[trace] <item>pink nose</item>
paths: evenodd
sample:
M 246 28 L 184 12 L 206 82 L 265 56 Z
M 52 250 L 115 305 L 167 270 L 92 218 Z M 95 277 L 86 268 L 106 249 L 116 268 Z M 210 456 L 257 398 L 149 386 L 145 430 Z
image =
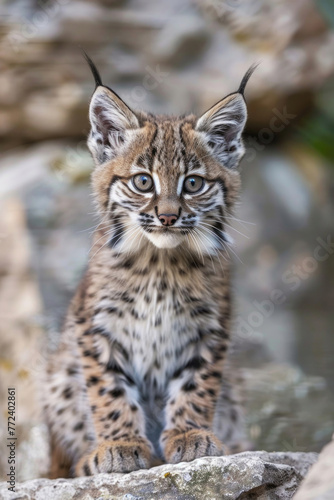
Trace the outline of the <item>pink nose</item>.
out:
M 160 214 L 159 217 L 158 217 L 163 226 L 170 226 L 174 225 L 178 218 L 179 217 L 175 214 Z

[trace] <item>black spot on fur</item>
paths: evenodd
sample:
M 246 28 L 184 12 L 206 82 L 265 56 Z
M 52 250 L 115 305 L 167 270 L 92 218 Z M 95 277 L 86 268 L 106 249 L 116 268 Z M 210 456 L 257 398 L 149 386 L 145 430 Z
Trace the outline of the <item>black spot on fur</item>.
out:
M 130 297 L 127 292 L 124 292 L 122 293 L 120 298 L 125 302 L 129 303 L 133 303 L 134 302 L 134 298 Z
M 73 428 L 73 431 L 78 431 L 83 429 L 84 427 L 84 423 L 82 422 L 77 423 Z
M 173 379 L 178 378 L 179 378 L 182 373 L 183 369 L 183 367 L 180 368 L 179 368 L 173 373 L 172 377 Z
M 114 421 L 116 421 L 120 416 L 121 412 L 118 410 L 116 411 L 112 411 L 108 416 L 108 418 Z
M 191 403 L 192 408 L 194 409 L 196 413 L 201 414 L 202 414 L 202 409 L 194 403 Z
M 153 265 L 157 263 L 158 259 L 157 255 L 155 254 L 153 254 L 150 259 L 150 264 Z
M 116 388 L 110 391 L 109 390 L 109 394 L 114 398 L 117 398 L 123 396 L 125 392 L 123 388 Z
M 66 387 L 63 392 L 63 397 L 66 399 L 70 399 L 72 396 L 73 395 L 72 390 L 70 387 Z
M 132 258 L 128 258 L 122 261 L 121 262 L 118 267 L 126 269 L 131 269 L 133 267 L 134 263 L 134 259 Z
M 114 231 L 113 235 L 109 242 L 109 246 L 112 248 L 114 248 L 121 240 L 124 232 L 124 228 L 120 221 L 120 218 L 115 219 L 115 221 L 116 227 Z
M 88 382 L 89 385 L 94 385 L 98 383 L 99 381 L 99 377 L 93 376 L 93 375 L 89 377 Z
M 194 382 L 190 380 L 191 381 L 188 381 L 182 386 L 182 390 L 185 392 L 190 392 L 196 390 L 197 386 L 198 385 Z
M 187 369 L 191 368 L 197 370 L 201 368 L 205 363 L 205 360 L 200 356 L 196 356 L 188 361 L 184 368 Z
M 90 476 L 91 475 L 91 471 L 88 464 L 86 462 L 83 467 L 84 474 L 87 476 Z
M 78 373 L 78 369 L 75 367 L 69 367 L 67 370 L 67 374 L 70 376 L 72 376 Z
M 119 364 L 114 361 L 116 360 L 111 359 L 108 363 L 106 367 L 107 370 L 113 372 L 117 374 L 121 374 L 124 376 L 125 380 L 125 382 L 129 385 L 134 385 L 135 383 L 133 379 L 130 375 L 126 374 Z
M 84 356 L 87 357 L 91 357 L 95 360 L 98 360 L 99 356 L 99 353 L 98 352 L 94 352 L 93 354 L 93 352 L 89 350 L 85 350 L 83 353 Z M 85 368 L 85 365 L 82 366 Z
M 78 324 L 82 324 L 86 322 L 86 318 L 82 317 L 80 318 L 79 318 L 75 321 L 77 325 Z
M 140 318 L 139 317 L 139 315 L 137 311 L 133 308 L 132 310 L 131 308 L 131 315 L 136 319 Z
M 114 314 L 118 312 L 118 309 L 115 307 L 109 307 L 105 310 L 109 313 L 107 314 Z
M 198 307 L 192 310 L 191 313 L 191 317 L 194 317 L 202 315 L 209 315 L 211 314 L 211 310 L 207 307 L 203 306 L 202 307 Z
M 167 288 L 167 284 L 165 280 L 161 280 L 160 284 L 159 282 L 158 290 L 161 291 L 165 291 Z
M 186 420 L 186 424 L 192 428 L 194 428 L 198 429 L 200 427 L 197 424 L 190 420 Z M 203 428 L 207 428 L 208 427 L 204 425 L 200 426 Z
M 158 316 L 155 320 L 154 326 L 156 327 L 161 325 L 162 323 L 162 321 L 161 316 Z

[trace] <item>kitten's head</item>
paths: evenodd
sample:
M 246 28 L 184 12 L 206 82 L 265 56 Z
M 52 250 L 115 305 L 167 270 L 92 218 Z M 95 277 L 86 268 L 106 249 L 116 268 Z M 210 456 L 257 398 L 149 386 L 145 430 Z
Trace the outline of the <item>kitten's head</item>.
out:
M 131 110 L 117 94 L 102 84 L 101 78 L 91 60 L 87 57 L 96 81 L 96 89 L 91 100 L 89 113 L 91 126 L 88 144 L 96 165 L 93 175 L 93 187 L 98 204 L 105 221 L 114 222 L 110 237 L 110 246 L 122 251 L 140 248 L 141 242 L 147 239 L 159 248 L 172 248 L 182 244 L 192 251 L 210 254 L 222 249 L 228 241 L 224 228 L 225 216 L 229 214 L 238 194 L 239 186 L 239 175 L 237 167 L 244 152 L 241 136 L 248 115 L 243 95 L 246 84 L 254 69 L 250 68 L 244 77 L 238 91 L 227 96 L 198 118 L 192 115 L 178 118 L 152 115 Z

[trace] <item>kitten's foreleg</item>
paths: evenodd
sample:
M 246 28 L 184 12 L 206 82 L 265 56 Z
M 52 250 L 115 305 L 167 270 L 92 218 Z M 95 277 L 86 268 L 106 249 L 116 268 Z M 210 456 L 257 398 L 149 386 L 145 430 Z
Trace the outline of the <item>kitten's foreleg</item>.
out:
M 215 409 L 222 381 L 224 355 L 226 348 L 224 339 L 216 339 L 214 349 L 209 350 L 204 348 L 202 353 L 190 360 L 178 376 L 171 381 L 169 387 L 169 398 L 166 405 L 166 425 L 161 435 L 160 442 L 166 461 L 170 463 L 177 463 L 181 461 L 191 461 L 202 456 L 220 456 L 228 451 L 212 431 Z
M 82 358 L 82 366 L 87 388 L 87 396 L 89 401 L 96 438 L 95 447 L 80 459 L 75 467 L 75 476 L 89 475 L 101 472 L 107 473 L 114 472 L 126 472 L 149 467 L 152 447 L 145 434 L 145 420 L 144 413 L 139 403 L 139 396 L 135 384 L 118 363 L 111 357 L 107 363 L 102 361 L 102 356 L 95 347 L 94 334 L 84 336 L 80 343 Z

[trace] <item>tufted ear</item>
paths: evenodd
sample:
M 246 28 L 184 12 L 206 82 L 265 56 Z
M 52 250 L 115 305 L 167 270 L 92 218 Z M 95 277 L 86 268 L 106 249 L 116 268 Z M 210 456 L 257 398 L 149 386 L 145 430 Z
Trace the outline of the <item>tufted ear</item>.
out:
M 131 139 L 131 130 L 139 128 L 139 123 L 137 117 L 123 101 L 112 91 L 108 88 L 103 86 L 98 86 L 95 91 L 91 100 L 89 114 L 91 129 L 88 141 L 88 146 L 97 164 L 100 164 L 111 159 L 117 155 L 125 143 Z
M 131 139 L 131 130 L 139 128 L 139 123 L 135 114 L 114 91 L 103 85 L 101 77 L 95 65 L 88 55 L 82 50 L 84 56 L 89 66 L 95 80 L 95 90 L 90 103 L 89 115 L 91 126 L 91 130 L 88 139 L 88 146 L 96 163 L 100 164 L 111 159 L 117 155 L 125 143 Z
M 256 66 L 252 66 L 244 76 L 237 92 L 229 95 L 217 103 L 199 118 L 197 121 L 195 129 L 202 134 L 208 146 L 223 165 L 230 168 L 235 168 L 238 164 L 243 155 L 245 150 L 241 138 L 242 133 L 247 120 L 247 109 L 243 94 L 247 83 Z
M 239 94 L 232 94 L 219 102 L 198 119 L 196 126 L 196 130 L 203 133 L 206 140 L 207 144 L 215 156 L 227 167 L 232 168 L 236 167 L 241 158 L 244 153 L 244 148 L 241 140 L 241 136 L 247 119 L 247 109 L 243 97 Z

